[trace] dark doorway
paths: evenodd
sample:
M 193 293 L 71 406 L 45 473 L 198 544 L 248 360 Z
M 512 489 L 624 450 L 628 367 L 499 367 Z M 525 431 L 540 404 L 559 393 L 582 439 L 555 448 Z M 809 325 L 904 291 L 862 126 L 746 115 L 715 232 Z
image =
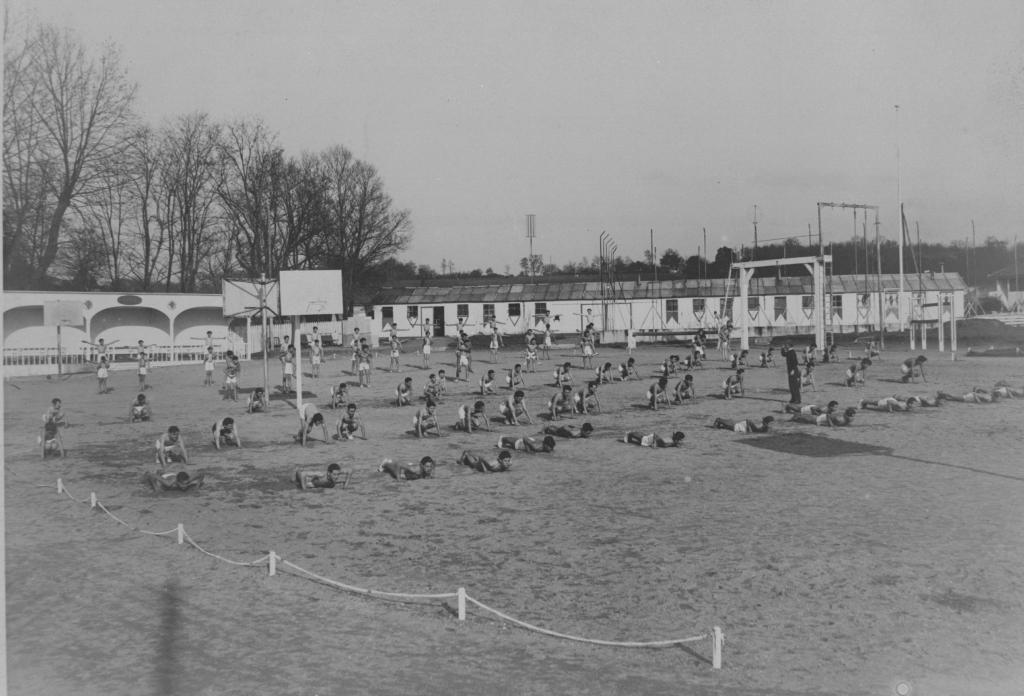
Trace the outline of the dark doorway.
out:
M 433 309 L 433 336 L 437 337 L 441 337 L 445 335 L 445 329 L 444 306 L 435 306 Z

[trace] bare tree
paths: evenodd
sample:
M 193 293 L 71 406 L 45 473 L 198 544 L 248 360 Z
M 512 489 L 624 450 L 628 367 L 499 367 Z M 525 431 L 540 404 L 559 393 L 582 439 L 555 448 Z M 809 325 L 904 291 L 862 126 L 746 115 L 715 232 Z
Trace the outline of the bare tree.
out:
M 252 278 L 264 272 L 271 273 L 272 260 L 276 257 L 274 233 L 281 227 L 272 223 L 280 218 L 281 198 L 281 183 L 284 172 L 284 152 L 260 120 L 235 122 L 225 128 L 220 147 L 220 156 L 224 166 L 224 175 L 218 192 L 229 228 L 238 264 Z
M 129 83 L 120 65 L 120 54 L 112 44 L 105 45 L 96 59 L 90 56 L 74 34 L 46 24 L 29 29 L 20 41 L 6 42 L 4 112 L 5 213 L 11 211 L 10 224 L 5 214 L 5 249 L 12 252 L 5 260 L 5 271 L 24 270 L 10 277 L 31 287 L 42 287 L 58 252 L 60 237 L 69 210 L 97 181 L 97 167 L 120 143 L 133 118 L 131 110 L 136 85 Z
M 194 291 L 200 264 L 204 257 L 213 251 L 215 239 L 214 232 L 218 222 L 217 193 L 220 187 L 222 172 L 218 157 L 220 128 L 211 122 L 207 114 L 192 114 L 178 119 L 164 130 L 161 146 L 162 152 L 160 174 L 161 184 L 168 206 L 168 219 L 158 220 L 168 235 L 168 263 L 165 276 L 165 286 L 168 290 L 172 287 L 175 257 L 180 291 L 187 292 Z
M 175 225 L 174 209 L 170 202 L 170 195 L 160 184 L 159 174 L 162 168 L 162 156 L 158 137 L 150 127 L 144 126 L 135 131 L 126 143 L 125 166 L 132 191 L 135 210 L 135 237 L 128 251 L 128 260 L 134 276 L 143 291 L 151 290 L 164 264 L 163 258 L 168 242 L 167 230 Z
M 325 224 L 323 267 L 342 269 L 346 302 L 351 303 L 354 289 L 360 282 L 364 274 L 408 246 L 412 227 L 409 211 L 394 209 L 392 200 L 384 189 L 383 181 L 372 166 L 355 159 L 347 149 L 335 147 L 322 154 L 328 184 L 327 217 Z

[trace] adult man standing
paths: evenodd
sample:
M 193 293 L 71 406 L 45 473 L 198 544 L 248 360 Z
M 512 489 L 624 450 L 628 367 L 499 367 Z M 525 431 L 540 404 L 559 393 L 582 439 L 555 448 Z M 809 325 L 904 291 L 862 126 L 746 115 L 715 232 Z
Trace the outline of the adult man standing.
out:
M 790 404 L 801 404 L 801 373 L 799 363 L 799 356 L 797 352 L 791 344 L 787 343 L 784 349 L 786 363 L 789 388 L 791 396 Z

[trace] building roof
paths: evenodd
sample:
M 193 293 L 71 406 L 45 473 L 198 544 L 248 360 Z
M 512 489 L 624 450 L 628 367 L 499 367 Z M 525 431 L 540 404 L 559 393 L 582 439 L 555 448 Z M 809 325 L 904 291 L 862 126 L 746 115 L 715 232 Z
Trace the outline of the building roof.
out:
M 737 296 L 738 292 L 736 279 L 713 278 L 703 280 L 627 281 L 615 283 L 613 288 L 598 282 L 513 283 L 477 285 L 390 287 L 381 288 L 372 298 L 373 305 L 410 305 L 472 303 L 545 302 L 586 300 L 599 301 L 604 297 L 618 300 Z M 883 290 L 899 290 L 899 274 L 876 275 L 836 275 L 828 277 L 829 293 L 864 293 L 876 291 L 880 283 Z M 751 279 L 750 295 L 767 295 L 814 294 L 811 276 L 756 278 Z M 904 286 L 908 292 L 966 290 L 966 285 L 958 273 L 926 273 L 921 276 L 904 274 Z

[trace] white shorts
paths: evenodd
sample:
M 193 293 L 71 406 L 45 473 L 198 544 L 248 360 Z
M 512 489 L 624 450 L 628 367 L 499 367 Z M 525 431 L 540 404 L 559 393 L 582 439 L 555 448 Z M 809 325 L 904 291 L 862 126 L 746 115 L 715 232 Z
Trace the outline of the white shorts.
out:
M 108 370 L 105 368 L 101 368 L 97 370 L 97 375 L 98 379 L 108 379 Z
M 292 376 L 294 373 L 294 368 L 292 363 L 284 363 L 283 368 L 283 374 L 286 376 Z
M 363 361 L 359 363 L 358 367 L 359 371 L 369 371 L 369 363 L 365 361 Z
M 315 355 L 311 356 L 311 364 L 314 365 L 320 365 L 321 363 L 321 356 L 319 355 Z
M 594 355 L 594 347 L 589 344 L 585 344 L 583 347 L 583 356 L 589 357 Z
M 422 347 L 422 354 L 425 355 L 430 355 L 431 353 L 431 347 L 428 343 Z
M 148 370 L 148 368 L 144 367 L 139 367 L 138 370 L 138 374 L 143 376 L 147 374 Z
M 462 366 L 468 366 L 469 364 L 469 359 L 467 355 L 463 354 L 459 359 L 459 364 Z
M 733 428 L 734 432 L 741 433 L 748 433 L 748 422 L 745 420 L 736 423 Z
M 237 385 L 237 377 L 230 376 L 225 378 L 225 384 L 228 385 Z

